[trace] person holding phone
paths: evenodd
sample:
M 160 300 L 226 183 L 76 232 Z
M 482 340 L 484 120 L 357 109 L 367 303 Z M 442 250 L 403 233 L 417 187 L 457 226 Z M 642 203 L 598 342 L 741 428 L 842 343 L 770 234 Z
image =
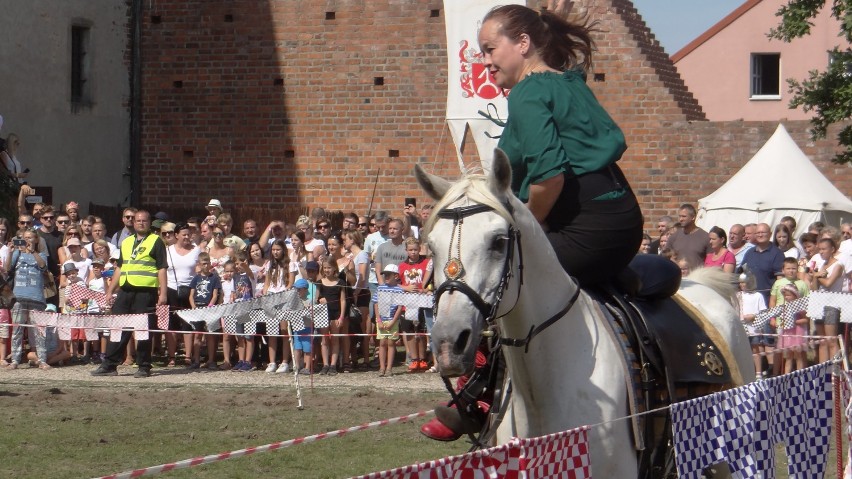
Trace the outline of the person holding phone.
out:
M 5 150 L 0 150 L 0 160 L 10 176 L 15 179 L 15 181 L 21 184 L 25 183 L 29 172 L 29 168 L 23 168 L 16 155 L 18 149 L 20 145 L 20 138 L 14 133 L 10 133 L 7 138 Z
M 44 311 L 46 307 L 46 300 L 44 296 L 44 273 L 47 269 L 47 253 L 41 250 L 38 236 L 33 229 L 20 230 L 17 238 L 13 239 L 4 266 L 4 270 L 7 275 L 13 275 L 13 292 L 17 301 L 12 309 L 12 321 L 14 325 L 31 324 L 29 311 Z M 37 328 L 14 327 L 12 335 L 12 361 L 8 368 L 17 369 L 21 361 L 24 330 L 26 329 L 31 344 L 35 343 L 40 369 L 50 369 L 47 360 L 47 352 L 44 334 L 39 332 Z
M 408 197 L 404 199 L 403 219 L 404 223 L 404 237 L 412 237 L 419 238 L 420 219 L 416 204 L 416 199 L 412 197 Z

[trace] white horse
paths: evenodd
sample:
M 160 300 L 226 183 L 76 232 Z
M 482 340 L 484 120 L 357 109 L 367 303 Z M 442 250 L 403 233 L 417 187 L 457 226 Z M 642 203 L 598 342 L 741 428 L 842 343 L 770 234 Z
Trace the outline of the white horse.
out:
M 422 188 L 437 201 L 429 226 L 428 242 L 434 256 L 434 271 L 437 297 L 436 318 L 432 338 L 439 369 L 444 376 L 457 376 L 473 370 L 475 353 L 486 324 L 489 307 L 495 306 L 500 335 L 505 338 L 526 338 L 532 329 L 554 316 L 561 317 L 529 341 L 527 352 L 524 347 L 502 346 L 513 388 L 510 404 L 495 437 L 500 445 L 514 437 L 535 437 L 586 425 L 600 424 L 588 432 L 595 477 L 614 478 L 637 477 L 638 467 L 629 420 L 616 420 L 628 415 L 627 381 L 620 357 L 622 351 L 605 329 L 599 307 L 583 292 L 565 314 L 561 314 L 578 288 L 561 267 L 542 229 L 524 204 L 510 192 L 511 168 L 504 153 L 497 149 L 490 174 L 467 176 L 454 185 L 417 167 L 414 172 Z M 749 341 L 728 298 L 711 288 L 693 281 L 684 281 L 679 294 L 710 320 L 733 351 L 732 372 L 738 364 L 742 383 L 755 379 Z M 523 285 L 518 284 L 521 277 L 513 230 L 519 232 L 523 242 Z

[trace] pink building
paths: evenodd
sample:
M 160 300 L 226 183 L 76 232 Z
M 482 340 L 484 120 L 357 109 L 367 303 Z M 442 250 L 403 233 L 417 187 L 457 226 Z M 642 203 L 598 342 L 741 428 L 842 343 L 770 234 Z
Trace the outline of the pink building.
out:
M 778 26 L 781 18 L 774 15 L 788 0 L 749 0 L 671 57 L 688 89 L 693 93 L 710 121 L 746 120 L 775 121 L 783 119 L 809 119 L 812 115 L 788 107 L 792 96 L 788 91 L 787 79 L 793 78 L 799 81 L 806 79 L 810 70 L 824 71 L 831 60 L 829 52 L 836 46 L 843 50 L 851 46 L 839 35 L 840 29 L 837 20 L 829 16 L 829 7 L 824 8 L 814 21 L 809 35 L 789 43 L 766 37 L 769 30 Z

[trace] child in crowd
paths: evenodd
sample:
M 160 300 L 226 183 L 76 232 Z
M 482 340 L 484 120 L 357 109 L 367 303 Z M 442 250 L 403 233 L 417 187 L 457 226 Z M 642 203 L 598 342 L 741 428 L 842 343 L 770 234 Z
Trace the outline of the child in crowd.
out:
M 421 240 L 412 236 L 404 240 L 407 255 L 407 259 L 398 265 L 401 288 L 406 291 L 416 293 L 429 293 L 424 289 L 432 276 L 432 259 L 421 256 Z M 410 361 L 408 371 L 412 373 L 429 369 L 426 351 L 426 322 L 419 310 L 410 312 L 412 317 L 409 321 L 407 317 L 401 320 L 401 325 L 400 329 L 403 334 L 403 338 Z
M 104 294 L 108 287 L 111 276 L 104 276 L 104 269 L 105 263 L 103 259 L 95 258 L 92 261 L 90 270 L 86 285 L 89 290 Z M 92 358 L 95 363 L 101 363 L 105 357 L 105 353 L 109 336 L 107 331 L 98 331 L 100 338 L 100 351 L 97 355 L 93 352 Z M 97 301 L 90 300 L 88 306 L 88 314 L 98 314 L 102 312 L 101 308 Z
M 72 261 L 68 261 L 62 265 L 63 280 L 61 281 L 63 294 L 61 296 L 62 312 L 70 314 L 85 314 L 88 309 L 88 301 L 83 301 L 79 307 L 74 307 L 66 301 L 72 285 L 81 286 L 85 286 L 83 279 L 78 275 L 79 271 L 77 265 Z M 71 361 L 76 362 L 81 361 L 85 363 L 89 363 L 90 351 L 90 346 L 83 328 L 71 328 L 71 339 L 68 344 L 67 348 L 71 353 Z M 83 352 L 82 357 L 79 352 L 81 344 Z
M 798 297 L 803 297 L 808 295 L 810 290 L 809 285 L 804 281 L 798 278 L 799 266 L 797 258 L 786 257 L 783 262 L 782 271 L 783 277 L 775 281 L 770 291 L 769 304 L 769 308 L 785 304 L 785 298 L 782 292 L 784 286 L 791 285 L 798 290 Z M 773 375 L 777 376 L 782 373 L 782 353 L 777 353 L 773 355 Z M 771 322 L 770 325 L 776 327 L 775 322 Z M 784 357 L 789 356 L 785 352 Z M 779 334 L 782 334 L 779 328 Z
M 794 324 L 791 328 L 781 329 L 781 324 L 778 325 L 780 333 L 777 349 L 784 349 L 783 354 L 785 364 L 784 373 L 790 373 L 795 370 L 807 368 L 807 362 L 805 348 L 807 340 L 804 336 L 808 334 L 809 322 L 804 311 L 800 311 L 794 314 Z M 785 306 L 801 297 L 798 288 L 791 283 L 780 288 L 780 292 L 783 296 Z M 797 263 L 796 258 L 787 258 L 792 260 Z M 780 317 L 776 320 L 780 322 Z
M 211 272 L 211 260 L 209 254 L 203 252 L 198 255 L 197 268 L 198 272 L 191 281 L 189 286 L 191 290 L 189 300 L 191 309 L 212 306 L 217 304 L 221 283 L 219 277 Z M 185 335 L 185 342 L 187 350 L 187 356 L 190 360 L 189 369 L 200 369 L 200 361 L 201 333 L 206 330 L 205 323 L 201 321 L 194 321 L 189 323 L 192 329 L 192 333 Z M 215 366 L 215 357 L 208 360 L 208 365 L 212 362 Z M 210 341 L 208 337 L 208 345 Z
M 405 307 L 394 304 L 390 305 L 388 313 L 382 316 L 379 301 L 379 294 L 384 291 L 405 292 L 398 286 L 399 282 L 398 265 L 390 264 L 383 268 L 382 273 L 384 285 L 379 285 L 372 301 L 375 306 L 375 312 L 377 332 L 376 338 L 379 342 L 379 377 L 392 377 L 392 366 L 396 350 L 395 343 L 399 338 L 399 320 Z
M 769 307 L 771 308 L 785 304 L 784 297 L 781 290 L 785 285 L 793 285 L 799 291 L 799 297 L 804 297 L 808 295 L 810 290 L 808 283 L 798 277 L 799 261 L 794 258 L 785 258 L 783 263 L 782 270 L 783 277 L 776 280 L 771 289 L 769 301 Z
M 312 319 L 310 314 L 306 314 L 303 319 L 304 324 L 304 328 L 297 331 L 292 331 L 294 369 L 298 370 L 298 374 L 309 375 L 313 373 L 312 363 L 312 334 L 313 326 Z M 309 308 L 313 305 L 316 294 L 311 294 L 316 287 L 303 278 L 299 278 L 294 283 L 294 287 L 305 308 Z M 304 355 L 304 367 L 300 369 L 301 363 Z
M 235 256 L 235 265 L 236 267 L 233 279 L 233 285 L 232 302 L 238 302 L 252 299 L 254 290 L 254 275 L 249 265 L 246 253 L 242 251 L 238 251 Z M 256 369 L 253 363 L 254 349 L 254 336 L 244 334 L 244 324 L 237 324 L 238 342 L 238 362 L 233 371 L 248 372 Z
M 305 276 L 310 285 L 310 292 L 309 296 L 313 298 L 316 302 L 318 299 L 318 294 L 316 285 L 319 280 L 319 275 L 320 267 L 317 261 L 310 260 L 305 262 L 304 272 Z M 313 337 L 313 349 L 320 349 L 322 344 L 322 338 L 320 334 Z M 314 355 L 313 357 L 316 363 L 320 360 L 321 355 Z
M 759 331 L 753 324 L 757 313 L 767 308 L 766 307 L 763 295 L 755 291 L 756 285 L 756 278 L 752 275 L 744 273 L 740 275 L 739 282 L 740 290 L 737 294 L 740 308 L 739 315 L 745 329 L 749 336 L 757 379 L 761 379 L 765 377 L 762 364 L 762 357 L 757 354 L 764 352 L 766 348 L 766 341 L 762 330 Z
M 233 302 L 234 285 L 233 280 L 234 274 L 236 270 L 236 265 L 232 260 L 228 260 L 223 265 L 223 271 L 221 281 L 221 292 L 222 304 L 228 304 Z M 234 337 L 227 334 L 222 334 L 222 346 L 224 358 L 223 363 L 219 369 L 224 370 L 232 370 L 231 357 Z

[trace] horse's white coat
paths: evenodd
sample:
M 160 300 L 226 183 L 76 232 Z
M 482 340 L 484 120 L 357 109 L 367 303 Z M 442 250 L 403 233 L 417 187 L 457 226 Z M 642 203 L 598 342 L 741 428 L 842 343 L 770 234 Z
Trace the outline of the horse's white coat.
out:
M 586 425 L 604 423 L 588 432 L 594 477 L 628 478 L 637 476 L 637 464 L 628 420 L 617 420 L 628 415 L 625 373 L 617 356 L 621 351 L 603 328 L 599 312 L 587 296 L 581 293 L 576 304 L 566 315 L 533 340 L 526 354 L 522 348 L 503 347 L 513 387 L 511 403 L 497 434 L 497 443 L 507 443 L 511 437 L 534 437 Z M 514 272 L 498 313 L 507 315 L 498 321 L 503 337 L 524 338 L 532 326 L 541 323 L 564 307 L 574 291 L 575 285 L 561 267 L 544 233 L 526 207 L 508 191 L 508 159 L 497 149 L 491 176 L 469 177 L 462 181 L 487 183 L 498 201 L 511 203 L 515 225 L 522 233 L 524 281 L 518 298 L 517 253 L 512 267 Z M 437 348 L 438 365 L 444 375 L 457 375 L 470 371 L 485 320 L 464 294 L 453 292 L 440 297 L 432 339 Z M 466 217 L 462 225 L 460 256 L 465 268 L 464 281 L 486 301 L 494 302 L 506 252 L 490 249 L 495 237 L 506 235 L 510 224 L 503 216 L 490 212 Z M 730 339 L 738 361 L 747 373 L 752 363 L 747 338 L 730 303 L 707 287 L 693 283 L 682 292 L 701 311 L 711 316 L 723 336 Z M 435 285 L 447 280 L 442 270 L 451 253 L 456 256 L 457 243 L 451 243 L 453 220 L 433 219 L 429 240 L 434 255 Z M 439 178 L 427 174 L 418 168 L 416 172 L 422 187 L 437 199 L 443 196 L 449 185 Z M 452 195 L 437 204 L 435 210 L 472 204 L 471 197 Z

